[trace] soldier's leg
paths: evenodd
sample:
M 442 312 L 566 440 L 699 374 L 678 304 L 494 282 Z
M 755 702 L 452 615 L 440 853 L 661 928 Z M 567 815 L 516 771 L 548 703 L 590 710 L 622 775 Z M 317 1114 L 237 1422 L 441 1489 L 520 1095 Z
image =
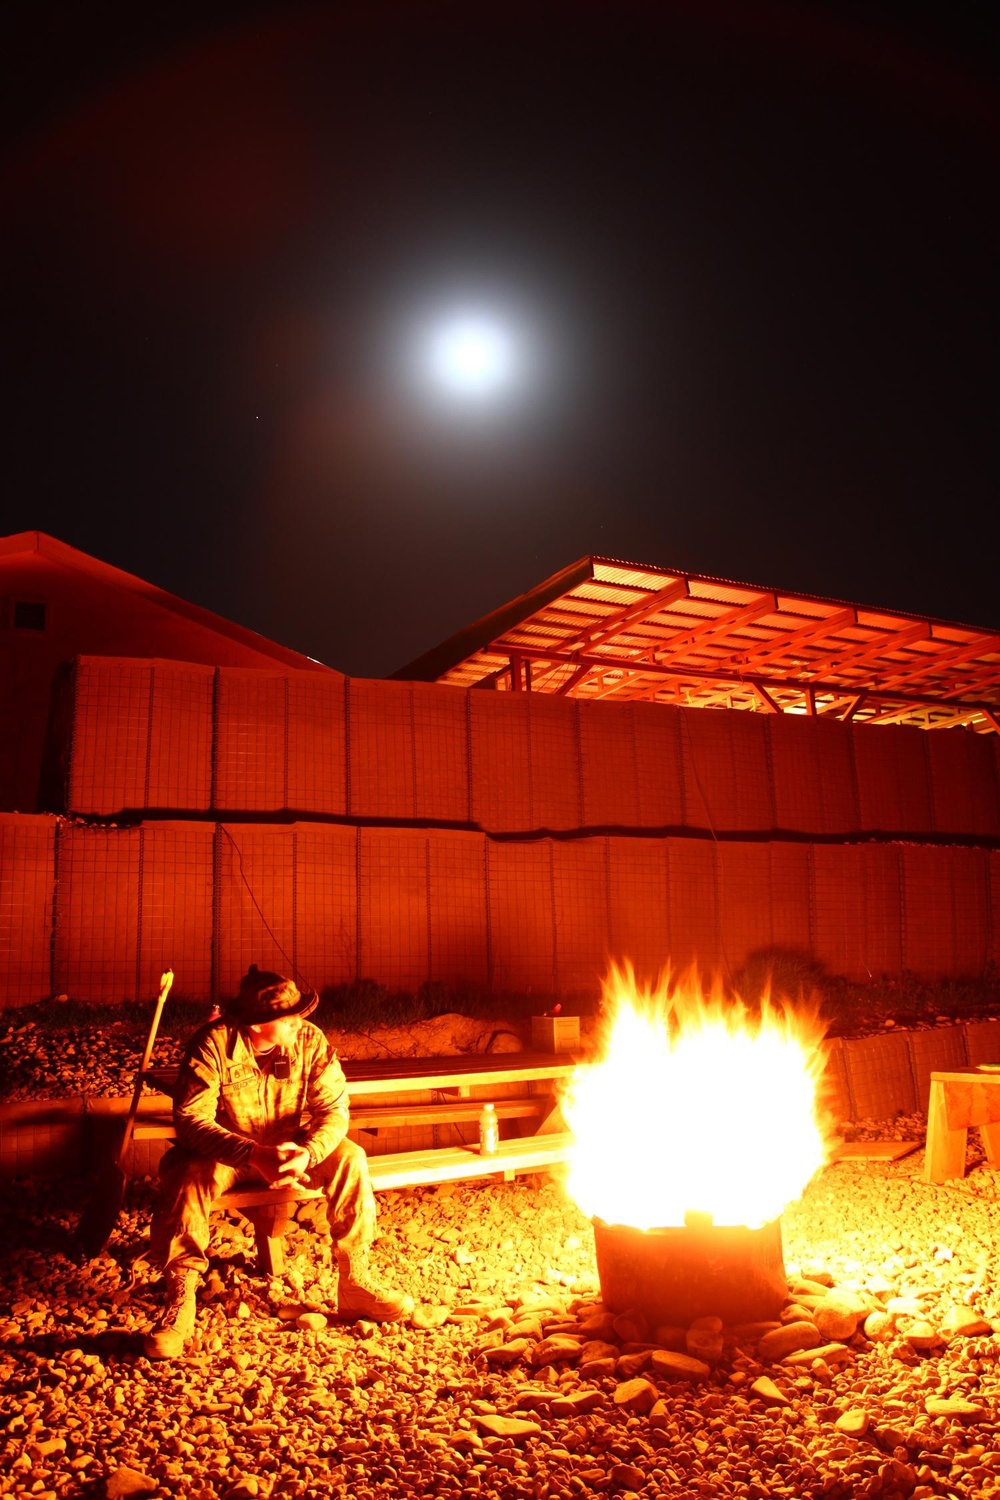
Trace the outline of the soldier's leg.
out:
M 222 1163 L 192 1153 L 175 1144 L 164 1154 L 159 1167 L 160 1187 L 150 1230 L 149 1260 L 163 1269 L 165 1274 L 177 1270 L 194 1270 L 200 1275 L 208 1266 L 207 1251 L 210 1235 L 209 1217 L 213 1202 L 242 1176 L 237 1170 Z
M 145 1340 L 144 1348 L 148 1358 L 178 1358 L 195 1329 L 196 1291 L 201 1275 L 208 1263 L 206 1253 L 210 1234 L 209 1217 L 213 1201 L 239 1178 L 237 1170 L 174 1146 L 164 1155 L 160 1165 L 160 1192 L 151 1227 L 148 1259 L 164 1269 L 165 1304 L 160 1319 Z
M 310 1176 L 310 1184 L 323 1186 L 327 1199 L 327 1214 L 338 1270 L 337 1314 L 348 1319 L 366 1318 L 378 1322 L 394 1321 L 409 1316 L 413 1309 L 413 1300 L 409 1296 L 380 1286 L 373 1280 L 368 1267 L 368 1253 L 375 1236 L 376 1206 L 365 1154 L 361 1147 L 346 1138 L 325 1160 L 317 1164 Z

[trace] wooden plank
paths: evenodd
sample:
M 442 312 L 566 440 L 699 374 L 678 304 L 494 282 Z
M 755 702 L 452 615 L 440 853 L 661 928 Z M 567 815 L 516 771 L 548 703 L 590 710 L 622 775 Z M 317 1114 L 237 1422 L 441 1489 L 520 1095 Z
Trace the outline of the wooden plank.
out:
M 920 1141 L 859 1141 L 843 1143 L 830 1159 L 834 1161 L 896 1161 L 921 1148 Z
M 496 1155 L 482 1156 L 470 1148 L 447 1148 L 369 1158 L 369 1167 L 373 1185 L 378 1190 L 438 1182 L 513 1175 L 516 1171 L 536 1170 L 553 1166 L 565 1160 L 574 1139 L 569 1132 L 541 1137 L 529 1137 L 501 1142 Z
M 928 1111 L 927 1139 L 924 1170 L 924 1181 L 939 1183 L 951 1179 L 964 1177 L 966 1160 L 967 1128 L 950 1128 L 948 1122 L 947 1099 L 947 1076 L 933 1072 L 931 1078 Z
M 574 1072 L 577 1062 L 562 1053 L 559 1060 L 514 1064 L 507 1062 L 500 1065 L 495 1059 L 490 1066 L 469 1066 L 469 1060 L 463 1060 L 464 1066 L 454 1068 L 440 1066 L 445 1060 L 439 1058 L 436 1070 L 410 1073 L 395 1072 L 378 1075 L 353 1076 L 345 1064 L 349 1090 L 352 1100 L 372 1097 L 382 1094 L 421 1090 L 440 1091 L 472 1086 L 485 1087 L 496 1085 L 568 1078 Z
M 457 1147 L 391 1154 L 369 1158 L 369 1168 L 373 1186 L 379 1190 L 450 1180 L 458 1180 L 512 1174 L 519 1170 L 535 1170 L 555 1165 L 565 1160 L 574 1139 L 569 1131 L 544 1137 L 524 1137 L 501 1142 L 496 1155 L 482 1156 L 473 1148 Z M 275 1189 L 262 1186 L 232 1188 L 218 1199 L 218 1205 L 241 1209 L 273 1206 L 325 1196 L 320 1189 Z
M 435 1125 L 443 1123 L 471 1122 L 477 1120 L 483 1106 L 483 1100 L 422 1104 L 409 1104 L 351 1107 L 351 1129 L 367 1130 L 396 1126 Z M 494 1102 L 497 1118 L 516 1119 L 543 1116 L 553 1103 L 552 1095 L 544 1094 L 528 1098 L 499 1099 Z
M 480 1054 L 449 1057 L 378 1060 L 364 1059 L 341 1059 L 352 1099 L 422 1090 L 440 1090 L 559 1079 L 570 1077 L 578 1065 L 588 1060 L 584 1054 L 552 1054 L 523 1052 L 494 1055 Z M 177 1079 L 178 1069 L 160 1068 L 147 1072 L 146 1079 L 168 1093 Z
M 249 1208 L 264 1207 L 271 1208 L 304 1200 L 323 1198 L 325 1195 L 322 1189 L 302 1188 L 287 1188 L 277 1189 L 260 1184 L 233 1188 L 222 1194 L 216 1201 L 216 1206 L 238 1209 L 242 1211 Z
M 350 1128 L 360 1130 L 476 1121 L 482 1109 L 483 1100 L 460 1101 L 363 1106 L 351 1109 Z M 558 1107 L 552 1095 L 546 1093 L 529 1097 L 499 1099 L 494 1102 L 497 1116 L 504 1119 L 523 1119 L 557 1115 Z M 135 1139 L 173 1139 L 175 1135 L 172 1115 L 164 1113 L 147 1117 L 133 1129 Z

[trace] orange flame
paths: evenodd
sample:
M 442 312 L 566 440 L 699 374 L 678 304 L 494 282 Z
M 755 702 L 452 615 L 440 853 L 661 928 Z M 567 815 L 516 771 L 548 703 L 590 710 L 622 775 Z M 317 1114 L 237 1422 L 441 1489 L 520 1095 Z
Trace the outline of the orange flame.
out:
M 716 1224 L 758 1227 L 779 1215 L 801 1192 L 826 1157 L 817 1094 L 823 1071 L 823 1027 L 815 1007 L 794 1009 L 765 995 L 758 1011 L 715 990 L 706 995 L 694 970 L 676 984 L 665 974 L 654 990 L 638 986 L 630 964 L 613 965 L 603 987 L 607 1044 L 598 1062 L 576 1068 L 562 1106 L 574 1138 L 567 1189 L 584 1214 L 645 1229 L 683 1224 L 688 1213 L 707 1214 Z

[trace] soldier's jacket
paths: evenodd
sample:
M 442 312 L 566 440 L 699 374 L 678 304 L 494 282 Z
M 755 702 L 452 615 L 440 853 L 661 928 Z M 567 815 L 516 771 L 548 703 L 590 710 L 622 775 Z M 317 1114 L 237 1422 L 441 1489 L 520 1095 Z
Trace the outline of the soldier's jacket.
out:
M 177 1141 L 188 1150 L 238 1168 L 246 1164 L 254 1145 L 296 1140 L 309 1148 L 311 1166 L 324 1159 L 343 1140 L 349 1124 L 349 1102 L 345 1077 L 336 1054 L 318 1027 L 306 1020 L 301 1025 L 294 1050 L 289 1055 L 290 1077 L 282 1080 L 261 1071 L 246 1035 L 224 1019 L 203 1026 L 189 1042 L 176 1087 L 173 1112 Z

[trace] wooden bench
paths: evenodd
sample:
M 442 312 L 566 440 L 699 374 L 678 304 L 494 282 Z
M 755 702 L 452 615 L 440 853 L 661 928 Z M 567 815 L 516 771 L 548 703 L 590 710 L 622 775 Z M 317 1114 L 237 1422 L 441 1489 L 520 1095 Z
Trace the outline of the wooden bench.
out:
M 968 1130 L 970 1126 L 979 1126 L 987 1159 L 994 1166 L 1000 1164 L 1000 1071 L 971 1067 L 931 1072 L 924 1177 L 925 1182 L 941 1183 L 949 1179 L 964 1177 Z
M 342 1061 L 351 1099 L 351 1134 L 377 1133 L 383 1129 L 475 1123 L 486 1100 L 493 1101 L 499 1120 L 536 1121 L 534 1132 L 501 1140 L 496 1156 L 482 1157 L 476 1144 L 451 1144 L 419 1150 L 369 1154 L 369 1171 L 376 1190 L 485 1178 L 512 1181 L 518 1172 L 547 1170 L 566 1159 L 572 1138 L 565 1127 L 556 1090 L 570 1076 L 580 1059 L 566 1054 L 509 1053 L 439 1058 Z M 272 1276 L 283 1272 L 283 1237 L 296 1202 L 324 1197 L 319 1190 L 240 1185 L 221 1196 L 219 1205 L 240 1211 L 253 1225 L 261 1270 Z M 135 1140 L 175 1138 L 168 1097 L 152 1101 L 146 1096 L 134 1133 Z M 177 1079 L 177 1068 L 148 1070 L 144 1080 L 168 1096 Z

